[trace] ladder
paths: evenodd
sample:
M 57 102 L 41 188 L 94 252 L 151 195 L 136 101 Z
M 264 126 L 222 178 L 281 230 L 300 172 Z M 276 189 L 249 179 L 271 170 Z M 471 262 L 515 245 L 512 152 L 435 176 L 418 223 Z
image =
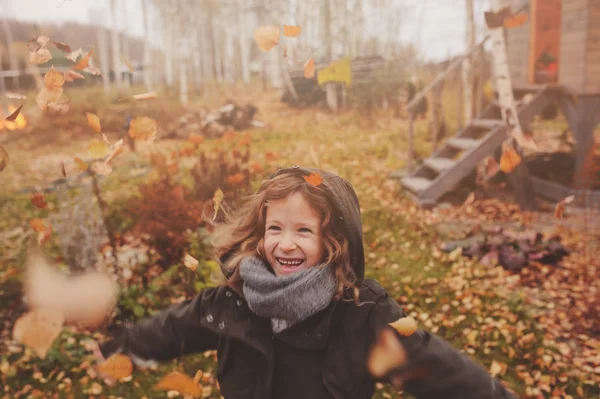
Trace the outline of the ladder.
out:
M 433 207 L 443 195 L 452 190 L 461 180 L 469 175 L 485 157 L 490 156 L 497 150 L 508 137 L 506 127 L 501 117 L 501 112 L 497 101 L 489 105 L 474 119 L 445 142 L 443 146 L 424 161 L 406 176 L 401 178 L 401 184 L 406 194 L 423 207 Z M 519 105 L 517 109 L 518 116 L 522 126 L 530 123 L 535 115 L 540 113 L 547 105 L 551 104 L 554 98 L 552 90 L 546 87 L 542 87 L 533 91 L 533 96 L 530 100 Z

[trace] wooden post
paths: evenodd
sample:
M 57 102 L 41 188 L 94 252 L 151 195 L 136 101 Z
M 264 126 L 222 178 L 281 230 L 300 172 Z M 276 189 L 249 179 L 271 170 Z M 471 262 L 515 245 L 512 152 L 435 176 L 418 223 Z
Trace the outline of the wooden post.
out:
M 482 112 L 483 108 L 483 91 L 485 84 L 484 74 L 485 64 L 485 53 L 483 47 L 480 50 L 478 59 L 479 61 L 479 72 L 477 92 L 476 114 L 478 115 Z
M 413 139 L 415 114 L 413 110 L 409 110 L 409 120 L 408 143 L 408 147 L 407 168 L 407 172 L 411 172 L 413 165 L 413 156 L 414 144 Z
M 464 111 L 463 100 L 463 83 L 462 79 L 457 79 L 457 106 L 458 110 L 457 115 L 457 130 L 458 130 L 462 129 L 464 125 L 463 122 Z

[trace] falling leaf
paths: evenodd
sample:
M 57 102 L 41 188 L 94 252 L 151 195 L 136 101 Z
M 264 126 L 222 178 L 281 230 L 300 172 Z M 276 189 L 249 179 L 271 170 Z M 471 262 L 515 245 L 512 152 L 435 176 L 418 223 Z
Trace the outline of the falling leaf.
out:
M 80 48 L 76 50 L 72 52 L 71 52 L 65 56 L 68 59 L 75 63 L 77 62 L 77 58 L 84 55 L 82 48 Z
M 16 322 L 13 329 L 13 339 L 31 348 L 40 358 L 44 359 L 56 338 L 59 336 L 63 328 L 64 320 L 64 316 L 58 311 L 50 309 L 36 309 L 20 317 Z
M 296 37 L 300 34 L 301 30 L 301 28 L 300 26 L 296 26 L 284 25 L 283 35 L 289 37 Z
M 70 103 L 58 102 L 52 102 L 47 104 L 47 110 L 50 115 L 62 115 L 66 113 L 67 113 L 70 108 Z
M 6 97 L 13 99 L 25 100 L 27 97 L 27 96 L 17 93 L 8 91 L 8 92 L 5 93 Z
M 57 41 L 53 41 L 53 44 L 60 50 L 67 53 L 71 53 L 72 50 L 71 50 L 70 46 L 62 42 Z
M 123 144 L 122 139 L 116 143 L 108 157 L 105 162 L 108 164 L 118 155 L 123 151 Z
M 47 228 L 46 224 L 45 223 L 42 219 L 36 218 L 29 221 L 30 225 L 35 232 L 42 232 L 46 230 Z
M 48 206 L 46 202 L 44 194 L 39 192 L 38 192 L 31 194 L 31 200 L 32 204 L 38 208 L 42 209 L 46 209 L 49 207 Z
M 321 175 L 317 173 L 312 173 L 308 176 L 303 176 L 304 180 L 310 184 L 315 187 L 318 187 L 323 181 L 323 179 Z
M 44 75 L 44 83 L 48 90 L 53 91 L 60 88 L 64 85 L 65 80 L 63 74 L 59 72 L 52 66 L 50 70 Z
M 510 17 L 505 19 L 503 24 L 506 29 L 515 28 L 520 26 L 524 24 L 528 21 L 528 14 L 526 13 L 521 13 L 519 14 L 510 16 Z
M 144 93 L 131 96 L 136 100 L 142 100 L 153 99 L 157 98 L 158 95 L 156 91 L 151 91 L 153 92 Z
M 74 161 L 79 169 L 82 171 L 84 171 L 88 170 L 89 166 L 89 164 L 85 162 L 78 157 L 74 157 Z
M 133 364 L 130 358 L 123 354 L 118 353 L 112 355 L 97 367 L 97 371 L 110 377 L 116 380 L 120 380 L 124 379 L 128 377 L 132 374 L 133 370 Z
M 0 144 L 0 171 L 4 170 L 8 163 L 9 159 L 8 153 L 7 152 L 4 147 Z
M 236 173 L 236 174 L 229 176 L 226 180 L 229 184 L 234 185 L 239 185 L 243 183 L 244 181 L 244 176 L 240 173 Z
M 6 118 L 7 121 L 15 121 L 15 120 L 18 116 L 24 104 L 21 104 L 13 113 Z
M 504 173 L 509 173 L 513 170 L 519 165 L 521 161 L 521 157 L 519 155 L 513 147 L 509 145 L 504 145 L 502 155 L 500 161 L 500 168 Z
M 61 159 L 60 163 L 61 167 L 61 172 L 64 178 L 68 177 L 67 176 L 64 163 Z
M 103 158 L 108 154 L 110 150 L 108 146 L 103 141 L 98 139 L 93 139 L 88 147 L 88 153 L 91 157 L 96 159 Z
M 148 143 L 152 143 L 156 139 L 158 128 L 157 122 L 155 120 L 145 116 L 140 116 L 142 117 L 137 117 L 131 121 L 128 133 L 134 140 L 139 141 L 143 141 Z
M 122 56 L 121 55 L 121 60 L 122 60 L 124 64 L 125 63 L 131 73 L 134 73 L 134 69 L 130 63 Z
M 94 114 L 92 113 L 86 112 L 87 119 L 88 123 L 97 133 L 101 133 L 101 126 L 99 118 Z
M 190 255 L 186 253 L 183 262 L 186 268 L 187 268 L 193 271 L 196 271 L 199 265 L 199 262 L 195 258 Z
M 70 70 L 63 72 L 63 74 L 65 82 L 72 82 L 75 80 L 80 79 L 84 79 L 84 76 L 77 72 Z
M 49 103 L 57 103 L 58 99 L 62 96 L 63 92 L 63 88 L 62 87 L 55 90 L 49 90 L 44 86 L 36 98 L 36 102 L 41 110 L 46 110 Z
M 367 366 L 369 371 L 374 377 L 379 378 L 385 376 L 388 372 L 405 364 L 407 360 L 407 355 L 398 338 L 393 330 L 386 328 L 381 331 L 376 342 L 371 349 L 369 354 Z
M 306 62 L 304 65 L 304 77 L 307 79 L 313 79 L 315 74 L 315 63 L 313 57 L 310 57 Z
M 52 59 L 52 55 L 48 49 L 41 49 L 37 51 L 29 53 L 29 62 L 36 65 L 43 64 L 47 62 Z
M 260 49 L 265 52 L 269 51 L 273 47 L 278 44 L 280 36 L 280 27 L 273 25 L 264 25 L 259 27 L 254 30 L 254 37 L 257 44 Z
M 102 138 L 105 143 L 106 143 L 110 148 L 111 144 L 107 136 L 103 133 L 101 133 Z
M 97 68 L 91 65 L 86 67 L 82 71 L 96 76 L 101 75 L 101 71 Z
M 194 134 L 190 134 L 187 141 L 195 145 L 199 145 L 204 142 L 204 138 L 202 135 Z
M 417 329 L 417 323 L 415 319 L 409 316 L 407 317 L 402 317 L 389 325 L 394 328 L 397 332 L 405 336 L 412 335 Z
M 572 196 L 569 196 L 557 203 L 554 214 L 556 218 L 561 219 L 564 217 L 564 212 L 566 208 L 566 205 L 571 203 L 574 199 L 576 197 Z
M 167 375 L 162 378 L 154 387 L 155 390 L 165 390 L 169 391 L 172 390 L 177 391 L 181 394 L 186 395 L 202 395 L 202 390 L 200 385 L 194 382 L 192 378 L 187 375 L 177 371 L 173 371 Z
M 92 169 L 96 174 L 104 176 L 108 176 L 112 171 L 112 167 L 105 162 L 97 162 L 92 164 Z
M 43 48 L 47 43 L 50 39 L 47 35 L 41 35 L 37 37 L 28 41 L 27 45 L 29 53 L 30 52 L 36 52 Z
M 77 70 L 85 70 L 90 64 L 90 59 L 94 51 L 94 50 L 93 46 L 92 48 L 87 54 L 83 55 L 81 59 L 74 65 L 70 68 Z
M 222 201 L 224 197 L 224 195 L 223 191 L 219 188 L 215 191 L 213 198 L 214 206 L 214 214 L 212 219 L 213 221 L 215 220 Z

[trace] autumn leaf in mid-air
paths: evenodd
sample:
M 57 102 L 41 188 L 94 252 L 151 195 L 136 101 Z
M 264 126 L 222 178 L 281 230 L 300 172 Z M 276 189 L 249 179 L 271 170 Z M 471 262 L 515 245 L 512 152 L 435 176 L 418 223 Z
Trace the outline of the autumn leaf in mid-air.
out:
M 13 338 L 17 341 L 31 348 L 40 358 L 44 359 L 56 338 L 59 336 L 63 328 L 64 320 L 64 316 L 57 310 L 40 308 L 29 312 L 19 318 L 16 322 L 13 329 Z
M 301 27 L 300 26 L 296 26 L 284 25 L 283 35 L 287 37 L 296 37 L 299 35 L 301 31 Z
M 0 171 L 4 170 L 7 164 L 8 164 L 9 158 L 8 154 L 4 147 L 0 144 Z
M 152 91 L 152 92 L 143 93 L 134 95 L 131 97 L 135 100 L 143 100 L 154 99 L 158 97 L 158 95 L 156 91 Z
M 79 73 L 74 71 L 68 70 L 63 73 L 64 78 L 65 82 L 72 82 L 75 80 L 80 79 L 84 79 L 84 76 Z
M 87 54 L 83 55 L 81 59 L 74 65 L 70 68 L 77 70 L 85 70 L 89 65 L 90 67 L 90 58 L 94 52 L 94 48 L 92 47 L 90 51 Z
M 214 221 L 215 220 L 222 201 L 224 197 L 224 195 L 223 191 L 219 188 L 215 191 L 213 198 L 214 206 L 214 212 L 212 220 Z
M 93 139 L 95 140 L 92 140 L 88 147 L 88 154 L 93 158 L 98 159 L 103 158 L 108 154 L 110 150 L 109 148 L 104 141 L 97 139 Z
M 44 75 L 44 83 L 48 90 L 53 91 L 63 87 L 65 80 L 63 73 L 57 72 L 53 65 L 50 70 Z
M 554 214 L 556 218 L 561 219 L 564 217 L 564 212 L 566 208 L 566 205 L 571 203 L 574 199 L 576 197 L 572 196 L 569 196 L 558 202 L 555 208 L 555 212 Z
M 36 192 L 31 195 L 31 203 L 38 208 L 43 209 L 47 209 L 48 207 L 45 197 L 43 194 L 44 193 Z
M 7 121 L 15 121 L 18 116 L 20 112 L 23 107 L 24 104 L 21 104 L 13 113 L 6 118 Z
M 76 50 L 71 52 L 64 57 L 70 60 L 74 63 L 76 63 L 79 56 L 83 56 L 84 54 L 82 48 L 80 48 Z
M 97 366 L 97 371 L 116 380 L 120 380 L 124 379 L 128 377 L 132 374 L 133 370 L 133 363 L 129 357 L 121 353 L 117 353 L 112 355 L 102 363 Z
M 78 157 L 74 157 L 74 161 L 78 168 L 82 171 L 86 171 L 89 167 L 88 163 L 85 162 Z
M 131 121 L 128 132 L 131 137 L 135 140 L 144 142 L 151 143 L 156 139 L 158 128 L 157 122 L 153 119 L 145 116 L 140 116 L 142 117 L 137 117 Z
M 380 333 L 376 342 L 370 350 L 367 365 L 369 371 L 374 377 L 379 378 L 383 377 L 390 372 L 390 371 L 403 365 L 407 362 L 407 354 L 394 331 L 388 328 L 384 328 Z
M 92 113 L 86 112 L 86 115 L 88 123 L 92 128 L 94 130 L 98 133 L 101 133 L 101 126 L 99 118 L 94 114 Z
M 50 90 L 44 86 L 36 98 L 36 102 L 41 110 L 47 110 L 48 104 L 53 103 L 57 103 L 63 93 L 63 88 L 61 87 L 54 90 Z
M 310 57 L 304 65 L 304 77 L 307 79 L 313 79 L 315 74 L 315 63 L 313 57 Z
M 194 381 L 191 377 L 178 371 L 174 371 L 165 376 L 155 385 L 154 389 L 159 390 L 176 391 L 184 395 L 190 395 L 197 396 L 202 394 L 202 390 L 200 385 Z
M 304 180 L 310 184 L 315 187 L 318 187 L 323 181 L 323 179 L 321 175 L 317 173 L 311 173 L 311 174 L 307 176 L 303 176 Z
M 415 319 L 409 316 L 405 317 L 402 317 L 389 325 L 394 328 L 397 332 L 405 336 L 412 335 L 417 329 L 417 323 Z
M 71 49 L 69 45 L 62 42 L 57 41 L 53 41 L 53 44 L 60 50 L 66 53 L 71 53 L 72 50 Z
M 509 173 L 513 170 L 519 165 L 521 161 L 521 157 L 511 145 L 504 145 L 503 150 L 500 161 L 500 168 L 504 173 Z
M 18 93 L 7 91 L 5 94 L 7 98 L 13 99 L 24 100 L 28 97 L 26 96 Z
M 199 265 L 199 263 L 197 259 L 186 253 L 183 260 L 185 267 L 193 271 L 196 271 Z
M 32 64 L 36 65 L 43 64 L 47 62 L 52 59 L 51 52 L 47 49 L 41 49 L 37 51 L 29 53 L 29 62 Z
M 264 26 L 257 27 L 254 31 L 254 37 L 256 42 L 258 46 L 262 51 L 267 52 L 279 43 L 280 35 L 280 27 L 273 25 L 262 25 Z
M 112 171 L 112 168 L 109 164 L 105 162 L 97 162 L 92 164 L 92 169 L 96 174 L 104 176 L 108 176 Z
M 134 69 L 128 60 L 121 56 L 121 59 L 123 62 L 128 68 L 131 73 L 134 73 Z

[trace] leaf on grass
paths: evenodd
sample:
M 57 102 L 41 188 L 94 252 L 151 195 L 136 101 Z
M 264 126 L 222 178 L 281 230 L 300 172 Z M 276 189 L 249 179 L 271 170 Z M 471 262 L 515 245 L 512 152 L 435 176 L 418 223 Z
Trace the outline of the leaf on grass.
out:
M 29 53 L 29 62 L 36 65 L 43 64 L 47 62 L 52 59 L 52 55 L 48 49 L 41 49 L 37 51 Z
M 87 112 L 86 111 L 86 115 L 88 123 L 92 128 L 94 130 L 98 133 L 101 133 L 101 126 L 99 118 L 95 114 Z
M 496 377 L 498 375 L 502 375 L 506 372 L 507 366 L 507 365 L 501 362 L 494 360 L 493 360 L 491 365 L 490 368 L 490 373 L 492 377 Z
M 195 145 L 199 145 L 204 142 L 204 138 L 202 135 L 194 134 L 190 134 L 190 135 L 188 138 L 188 142 Z
M 304 77 L 307 79 L 313 79 L 315 74 L 315 63 L 313 57 L 310 57 L 304 65 Z
M 131 73 L 134 73 L 134 69 L 130 63 L 129 63 L 127 59 L 126 59 L 122 56 L 121 55 L 121 59 L 124 64 L 126 64 L 126 65 Z
M 35 232 L 42 232 L 46 230 L 47 228 L 46 224 L 45 223 L 42 219 L 36 218 L 34 219 L 32 219 L 29 221 L 30 225 Z
M 564 217 L 564 212 L 566 208 L 566 205 L 571 203 L 574 199 L 576 197 L 572 196 L 569 196 L 557 203 L 554 214 L 556 218 L 561 219 Z
M 32 311 L 20 317 L 16 322 L 13 329 L 13 338 L 19 342 L 31 348 L 40 358 L 44 359 L 56 338 L 59 336 L 63 328 L 64 321 L 64 317 L 59 311 L 41 308 Z
M 183 260 L 185 267 L 193 271 L 196 271 L 199 265 L 199 263 L 197 259 L 186 253 Z
M 151 91 L 153 92 L 150 92 L 134 95 L 131 97 L 135 100 L 141 100 L 154 99 L 158 96 L 156 91 Z
M 185 395 L 201 395 L 202 391 L 201 386 L 195 382 L 191 377 L 178 371 L 175 371 L 170 373 L 165 376 L 155 385 L 154 390 L 166 390 L 168 391 L 173 390 Z
M 53 44 L 60 50 L 66 53 L 71 53 L 72 50 L 71 50 L 70 46 L 62 42 L 57 41 L 53 41 Z
M 283 35 L 287 37 L 296 37 L 299 35 L 301 31 L 301 27 L 300 26 L 296 26 L 284 25 Z
M 79 169 L 79 170 L 84 171 L 88 170 L 89 166 L 89 164 L 85 162 L 78 157 L 74 157 L 74 161 Z
M 97 159 L 103 158 L 108 154 L 110 150 L 109 148 L 104 141 L 97 139 L 93 139 L 95 140 L 92 140 L 88 147 L 88 153 L 92 158 Z
M 24 100 L 28 97 L 26 96 L 18 93 L 7 91 L 5 94 L 7 98 L 14 99 Z
M 97 162 L 92 164 L 92 169 L 96 174 L 104 176 L 108 176 L 112 171 L 112 167 L 105 162 Z
M 213 221 L 215 220 L 222 201 L 224 197 L 224 195 L 223 191 L 219 188 L 215 191 L 213 198 L 214 206 L 214 214 L 212 219 Z
M 7 121 L 15 121 L 15 120 L 18 116 L 20 112 L 23 107 L 24 104 L 21 104 L 13 113 L 6 118 Z
M 381 331 L 376 342 L 371 349 L 369 354 L 367 366 L 369 371 L 374 377 L 379 378 L 383 377 L 392 370 L 405 364 L 407 360 L 407 355 L 398 338 L 393 330 L 386 328 Z
M 44 75 L 44 83 L 48 90 L 53 91 L 63 87 L 65 81 L 63 73 L 58 72 L 53 65 L 50 70 Z
M 140 116 L 142 117 L 137 117 L 131 121 L 128 132 L 132 139 L 149 143 L 152 143 L 156 138 L 158 130 L 157 122 L 153 119 L 145 116 Z
M 304 180 L 308 183 L 315 187 L 318 187 L 323 181 L 323 179 L 321 175 L 317 173 L 312 173 L 308 176 L 303 176 Z
M 402 317 L 389 325 L 394 328 L 398 333 L 405 336 L 409 336 L 413 334 L 417 329 L 417 323 L 415 319 L 409 316 L 407 317 Z
M 116 380 L 120 380 L 124 379 L 128 377 L 132 374 L 133 370 L 133 365 L 131 359 L 127 356 L 123 354 L 118 353 L 111 356 L 97 367 L 98 372 L 106 375 L 111 377 Z
M 69 70 L 63 73 L 63 74 L 65 82 L 72 82 L 75 80 L 80 79 L 84 79 L 84 77 L 83 75 L 79 73 L 74 71 Z
M 226 181 L 230 184 L 236 186 L 242 184 L 244 181 L 244 177 L 241 173 L 237 173 L 228 177 L 227 177 Z
M 280 27 L 273 25 L 262 25 L 264 26 L 257 27 L 254 31 L 254 37 L 258 47 L 263 51 L 267 52 L 279 43 L 280 33 Z
M 4 147 L 0 144 L 0 171 L 4 170 L 8 163 L 9 159 L 8 153 L 7 152 Z
M 520 164 L 521 160 L 520 156 L 512 146 L 508 145 L 504 145 L 502 155 L 500 161 L 500 168 L 504 173 L 509 173 L 513 170 Z
M 44 194 L 39 192 L 38 192 L 31 194 L 31 200 L 32 204 L 38 208 L 43 209 L 47 209 L 48 207 Z

